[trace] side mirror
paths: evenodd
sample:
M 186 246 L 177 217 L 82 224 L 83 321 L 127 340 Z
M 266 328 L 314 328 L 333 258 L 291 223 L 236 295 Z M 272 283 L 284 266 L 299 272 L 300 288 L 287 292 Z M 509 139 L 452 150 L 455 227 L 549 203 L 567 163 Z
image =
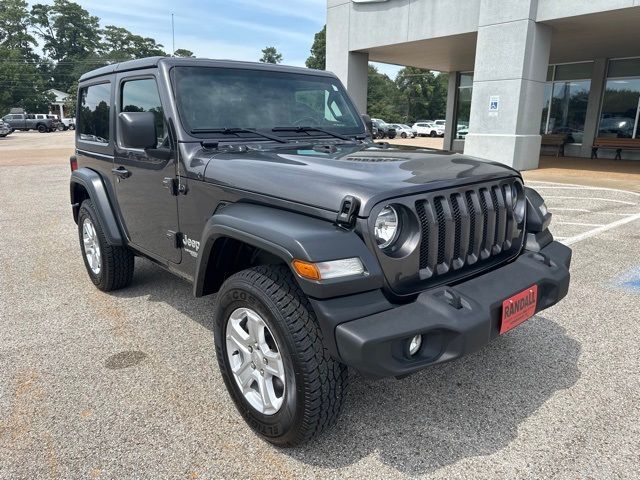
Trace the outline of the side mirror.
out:
M 157 137 L 154 112 L 123 112 L 119 114 L 120 133 L 123 146 L 129 148 L 143 149 L 150 148 L 155 148 L 157 144 Z
M 373 126 L 372 121 L 370 116 L 362 113 L 361 117 L 364 123 L 369 134 L 369 135 L 373 136 Z

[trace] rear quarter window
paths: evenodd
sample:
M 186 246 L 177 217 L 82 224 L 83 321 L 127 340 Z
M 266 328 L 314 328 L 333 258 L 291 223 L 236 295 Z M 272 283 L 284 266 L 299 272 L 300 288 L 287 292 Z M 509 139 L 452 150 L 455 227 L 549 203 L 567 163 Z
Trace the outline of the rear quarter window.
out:
M 81 88 L 79 91 L 78 112 L 78 119 L 77 124 L 80 140 L 108 144 L 110 137 L 110 117 L 111 83 L 105 83 Z

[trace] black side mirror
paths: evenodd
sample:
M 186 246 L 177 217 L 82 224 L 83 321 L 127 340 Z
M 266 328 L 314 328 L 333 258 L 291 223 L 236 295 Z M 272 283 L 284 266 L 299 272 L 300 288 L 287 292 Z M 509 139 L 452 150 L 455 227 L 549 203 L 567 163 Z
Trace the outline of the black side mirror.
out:
M 373 126 L 372 121 L 370 116 L 362 113 L 361 117 L 364 123 L 369 134 L 369 135 L 373 136 Z
M 138 149 L 155 148 L 157 144 L 157 137 L 155 119 L 154 113 L 150 112 L 123 112 L 119 114 L 120 133 L 123 146 L 127 148 L 134 148 Z

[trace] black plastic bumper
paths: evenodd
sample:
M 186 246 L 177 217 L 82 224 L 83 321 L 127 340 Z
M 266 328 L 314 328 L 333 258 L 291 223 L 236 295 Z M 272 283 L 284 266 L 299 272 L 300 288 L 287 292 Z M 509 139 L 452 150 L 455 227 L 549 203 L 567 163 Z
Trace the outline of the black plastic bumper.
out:
M 366 374 L 377 376 L 400 376 L 412 373 L 430 365 L 451 360 L 477 350 L 499 335 L 502 301 L 535 284 L 538 288 L 536 313 L 556 303 L 566 295 L 569 288 L 571 249 L 557 242 L 552 242 L 538 253 L 524 251 L 515 261 L 490 272 L 451 287 L 438 288 L 421 293 L 414 302 L 361 318 L 341 323 L 335 327 L 335 345 L 338 357 L 345 363 Z M 407 351 L 409 339 L 418 333 L 423 335 L 422 348 L 411 358 Z

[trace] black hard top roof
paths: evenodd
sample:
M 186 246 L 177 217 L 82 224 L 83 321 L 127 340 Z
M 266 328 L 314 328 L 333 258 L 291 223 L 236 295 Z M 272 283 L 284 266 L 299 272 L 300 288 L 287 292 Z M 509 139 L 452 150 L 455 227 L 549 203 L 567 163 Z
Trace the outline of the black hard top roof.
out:
M 162 63 L 170 66 L 204 66 L 228 68 L 240 68 L 255 69 L 304 74 L 334 76 L 329 72 L 298 67 L 256 62 L 247 62 L 228 60 L 222 60 L 198 58 L 187 58 L 165 57 L 158 56 L 120 62 L 109 65 L 84 73 L 80 78 L 80 82 L 90 79 L 119 72 L 138 70 L 156 67 Z

